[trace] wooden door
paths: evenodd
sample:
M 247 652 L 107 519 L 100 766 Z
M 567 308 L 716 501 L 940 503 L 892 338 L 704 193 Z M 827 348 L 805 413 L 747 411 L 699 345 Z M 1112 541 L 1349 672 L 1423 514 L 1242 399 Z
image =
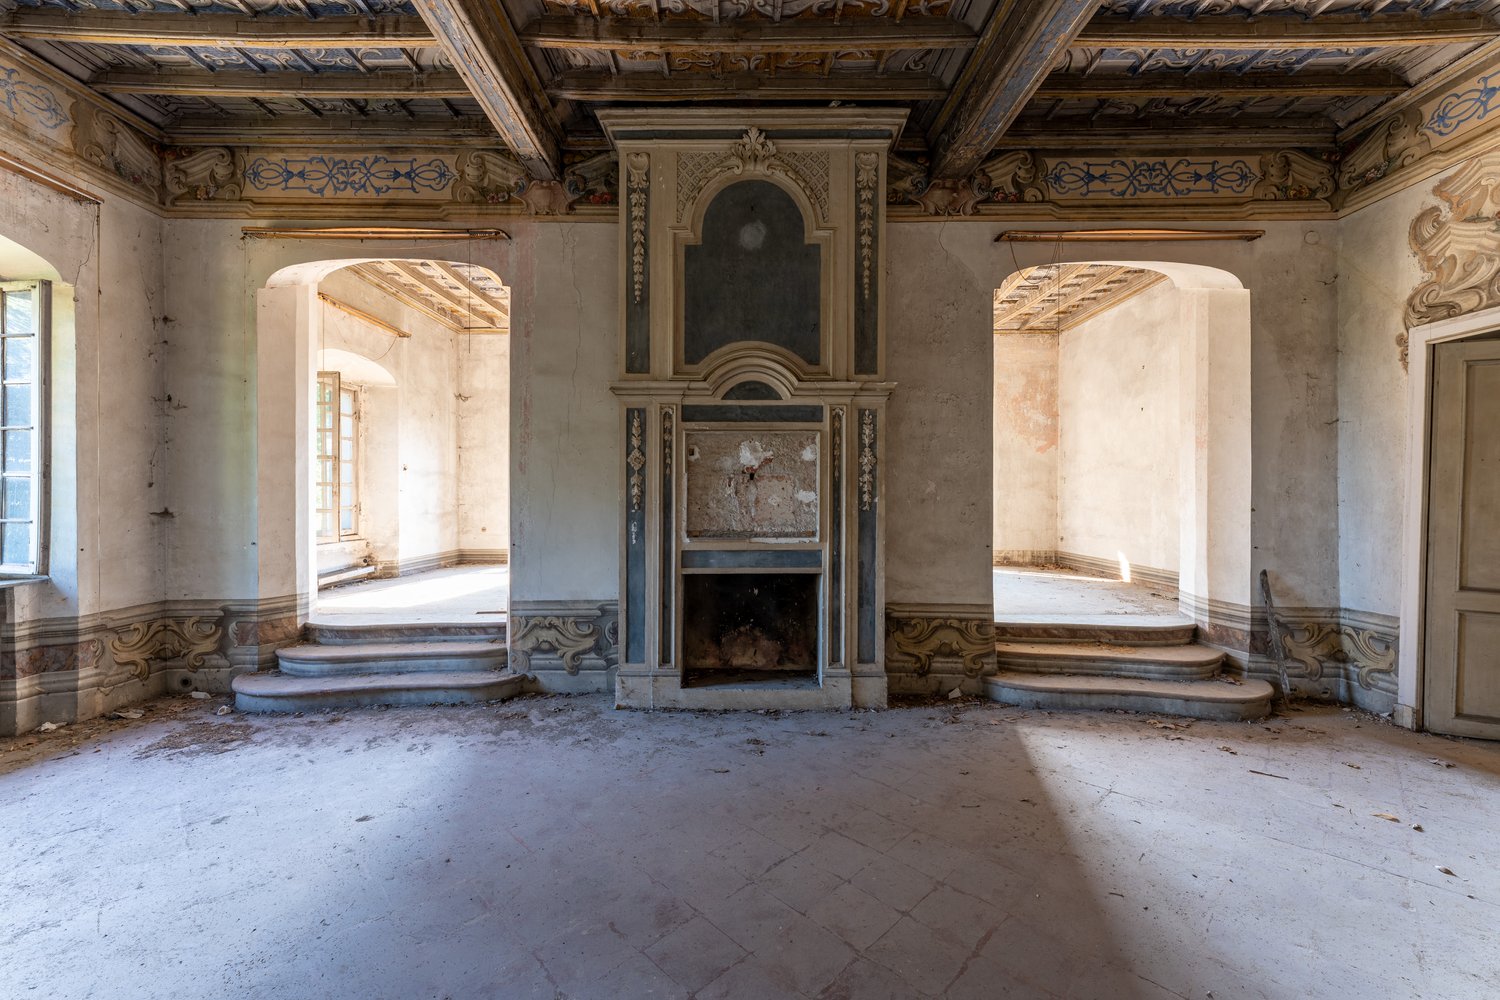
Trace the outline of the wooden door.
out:
M 1500 739 L 1500 339 L 1487 338 L 1437 344 L 1434 355 L 1429 487 L 1425 629 L 1426 727 L 1447 734 Z

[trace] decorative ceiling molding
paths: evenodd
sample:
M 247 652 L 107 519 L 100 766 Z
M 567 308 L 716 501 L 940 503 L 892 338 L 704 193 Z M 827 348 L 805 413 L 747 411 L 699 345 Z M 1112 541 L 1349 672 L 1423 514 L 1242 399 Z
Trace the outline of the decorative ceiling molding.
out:
M 668 52 L 714 51 L 748 53 L 818 53 L 863 50 L 972 49 L 978 41 L 976 32 L 963 22 L 941 17 L 916 17 L 900 20 L 890 17 L 857 16 L 835 21 L 818 18 L 799 18 L 784 22 L 738 18 L 712 23 L 695 20 L 646 20 L 600 19 L 589 16 L 547 15 L 532 22 L 520 35 L 523 44 L 542 49 Z
M 1393 14 L 1327 14 L 1304 19 L 1233 14 L 1217 17 L 1138 16 L 1105 14 L 1093 18 L 1073 44 L 1074 49 L 1121 48 L 1211 49 L 1218 51 L 1244 49 L 1335 49 L 1403 47 L 1483 41 L 1500 36 L 1500 26 L 1491 16 L 1475 13 L 1409 13 Z
M 0 18 L 0 36 L 102 45 L 192 46 L 266 48 L 385 47 L 413 48 L 435 46 L 436 41 L 419 17 L 326 16 L 314 20 L 286 17 L 248 17 L 238 14 L 205 13 L 144 15 L 103 11 L 57 14 L 22 8 Z
M 202 96 L 216 99 L 233 97 L 358 98 L 405 97 L 447 98 L 468 98 L 469 92 L 459 73 L 439 72 L 427 74 L 388 72 L 352 73 L 348 72 L 301 73 L 216 71 L 144 72 L 113 71 L 100 74 L 87 82 L 90 87 L 103 94 L 154 94 Z
M 1036 266 L 1011 274 L 994 294 L 994 333 L 999 334 L 1056 334 L 1076 326 L 1120 304 L 1126 300 L 1167 279 L 1165 275 L 1151 270 L 1109 264 L 1087 263 Z

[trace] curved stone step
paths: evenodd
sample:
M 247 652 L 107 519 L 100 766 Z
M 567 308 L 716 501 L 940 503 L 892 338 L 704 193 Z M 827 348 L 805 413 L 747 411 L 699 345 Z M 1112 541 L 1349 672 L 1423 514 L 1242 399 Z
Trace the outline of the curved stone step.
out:
M 507 631 L 506 623 L 503 618 L 499 621 L 472 623 L 410 623 L 370 625 L 366 624 L 338 624 L 309 622 L 303 630 L 305 641 L 323 645 L 345 645 L 394 642 L 429 642 L 444 641 L 467 642 L 497 641 L 502 644 L 506 641 Z
M 1003 642 L 1060 643 L 1100 642 L 1123 645 L 1148 646 L 1165 646 L 1186 645 L 1194 640 L 1197 628 L 1192 619 L 1145 615 L 1100 615 L 1096 616 L 1027 616 L 996 620 L 996 640 Z
M 1219 673 L 1225 656 L 1221 651 L 1197 644 L 1143 647 L 1102 643 L 1077 643 L 1045 642 L 1033 643 L 1003 642 L 996 645 L 998 663 L 1002 670 L 1035 674 L 1066 674 L 1181 681 L 1210 679 Z
M 298 712 L 385 706 L 479 703 L 510 698 L 522 692 L 525 678 L 509 671 L 481 671 L 396 673 L 322 677 L 296 677 L 274 672 L 241 674 L 232 680 L 236 709 L 246 712 Z
M 491 642 L 427 641 L 423 642 L 395 642 L 342 645 L 306 644 L 284 647 L 276 652 L 281 673 L 289 676 L 316 677 L 390 673 L 488 671 L 503 669 L 507 663 L 507 650 L 504 644 Z
M 1262 718 L 1270 713 L 1274 692 L 1268 682 L 1252 679 L 1239 684 L 1221 679 L 1176 682 L 1130 678 L 1065 675 L 1050 676 L 1004 671 L 984 679 L 990 700 L 1026 708 L 1116 710 L 1170 714 L 1218 721 L 1246 721 Z

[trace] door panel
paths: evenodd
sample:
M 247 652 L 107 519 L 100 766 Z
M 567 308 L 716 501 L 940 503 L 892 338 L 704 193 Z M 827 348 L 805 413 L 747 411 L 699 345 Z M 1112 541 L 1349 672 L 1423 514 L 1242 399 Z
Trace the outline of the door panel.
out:
M 1428 728 L 1443 733 L 1500 739 L 1500 340 L 1477 340 L 1439 344 L 1434 349 L 1433 402 L 1431 428 L 1425 638 L 1426 713 Z

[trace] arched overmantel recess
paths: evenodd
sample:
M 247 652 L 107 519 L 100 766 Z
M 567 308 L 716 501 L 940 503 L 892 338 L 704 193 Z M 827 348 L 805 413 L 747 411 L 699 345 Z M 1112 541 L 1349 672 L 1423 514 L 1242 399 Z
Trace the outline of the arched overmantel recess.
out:
M 723 188 L 705 210 L 700 243 L 685 247 L 683 361 L 690 365 L 701 364 L 711 353 L 736 342 L 754 340 L 783 347 L 811 366 L 821 361 L 821 247 L 806 240 L 806 221 L 796 200 L 775 183 L 754 177 Z
M 816 204 L 795 178 L 779 169 L 746 169 L 716 178 L 699 191 L 685 231 L 678 236 L 678 262 L 684 279 L 678 289 L 676 363 L 679 373 L 696 374 L 714 366 L 725 354 L 752 343 L 781 349 L 801 376 L 827 374 L 829 361 L 831 231 L 820 226 Z

